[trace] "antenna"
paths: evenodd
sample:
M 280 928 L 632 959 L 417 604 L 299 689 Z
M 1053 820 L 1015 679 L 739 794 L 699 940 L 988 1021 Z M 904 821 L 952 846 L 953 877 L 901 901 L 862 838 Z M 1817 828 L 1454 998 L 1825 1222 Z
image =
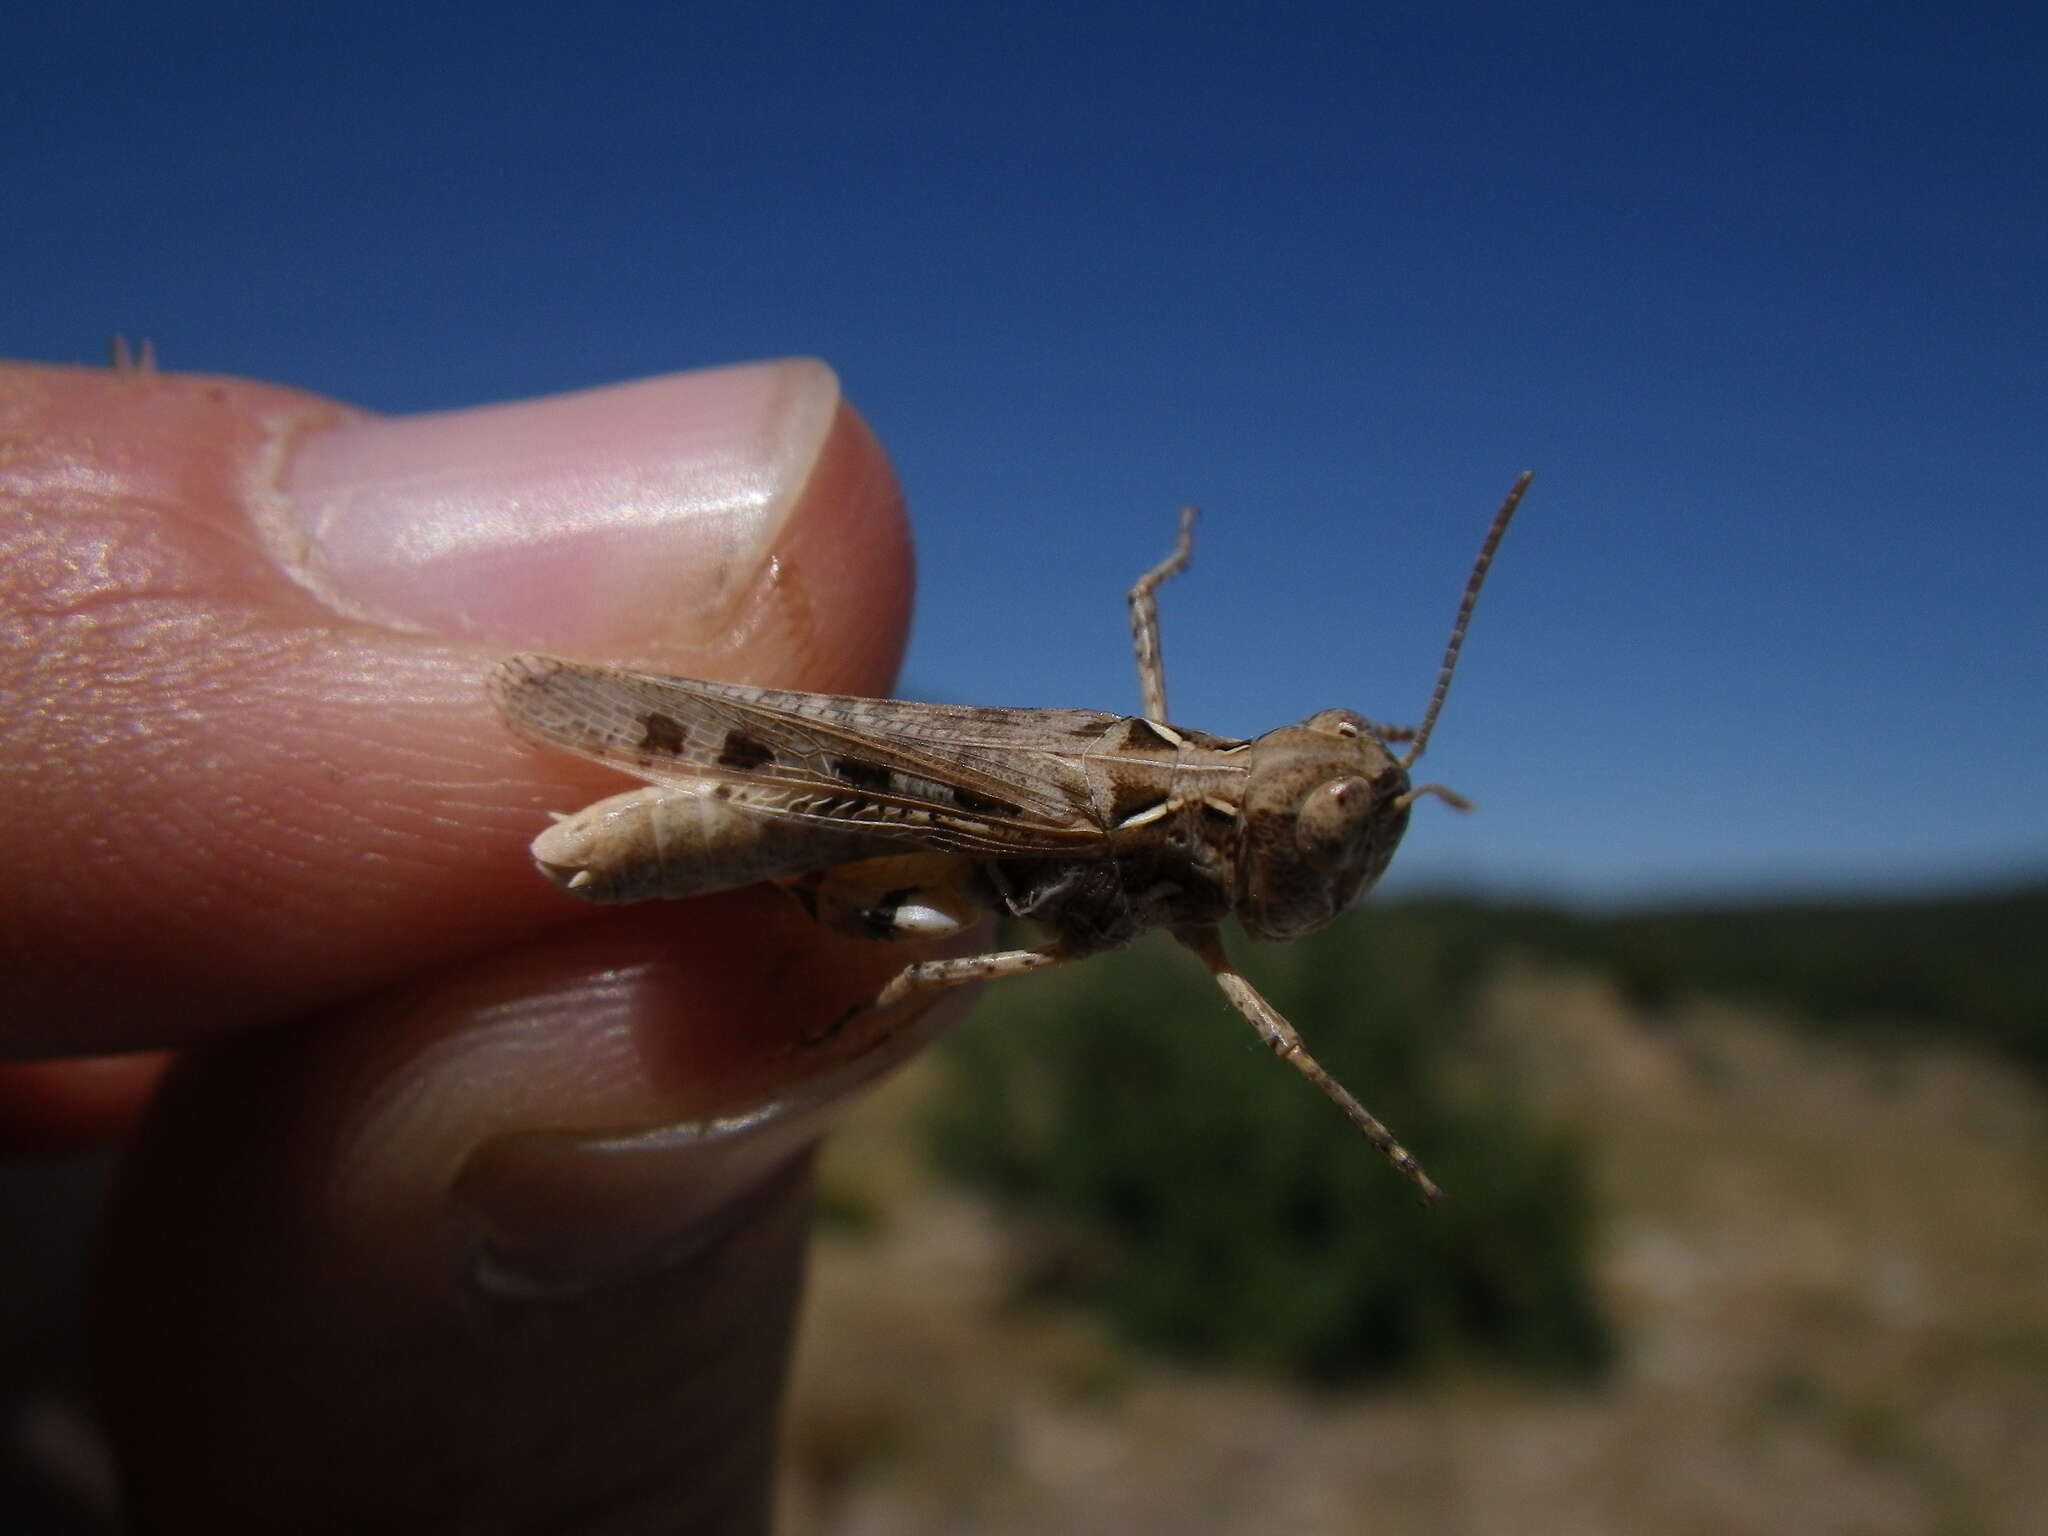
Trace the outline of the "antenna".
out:
M 1494 518 L 1471 571 L 1456 614 L 1432 696 L 1412 739 L 1412 744 L 1399 763 L 1404 770 L 1414 764 L 1423 751 L 1446 698 L 1465 635 L 1482 584 L 1499 545 L 1522 496 L 1533 479 L 1533 472 L 1521 472 Z

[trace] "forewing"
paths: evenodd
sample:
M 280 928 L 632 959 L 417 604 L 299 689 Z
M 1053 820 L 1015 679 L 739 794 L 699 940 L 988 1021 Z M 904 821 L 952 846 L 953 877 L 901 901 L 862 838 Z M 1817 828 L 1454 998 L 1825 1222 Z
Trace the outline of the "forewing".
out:
M 1074 851 L 1098 839 L 1082 769 L 1057 743 L 1100 735 L 1116 718 L 1089 712 L 975 709 L 764 689 L 592 666 L 528 654 L 502 662 L 490 677 L 490 694 L 512 729 L 529 740 L 616 767 L 658 785 L 724 784 L 733 800 L 762 815 L 900 836 L 910 844 L 997 855 Z

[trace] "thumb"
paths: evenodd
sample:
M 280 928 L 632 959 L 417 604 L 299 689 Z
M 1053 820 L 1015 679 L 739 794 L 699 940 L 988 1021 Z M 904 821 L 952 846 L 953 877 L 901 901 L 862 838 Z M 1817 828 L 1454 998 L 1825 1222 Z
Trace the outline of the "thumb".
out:
M 527 874 L 523 845 L 543 816 L 597 792 L 600 774 L 549 762 L 515 745 L 484 701 L 482 678 L 504 653 L 537 647 L 698 675 L 847 692 L 886 687 L 903 637 L 910 574 L 900 503 L 886 461 L 822 364 L 791 362 L 682 375 L 543 401 L 387 420 L 279 389 L 230 381 L 48 369 L 0 369 L 0 622 L 24 643 L 0 648 L 0 699 L 8 703 L 9 859 L 0 883 L 0 951 L 11 985 L 0 1057 L 52 1056 L 183 1044 L 320 1006 L 561 920 L 562 902 Z

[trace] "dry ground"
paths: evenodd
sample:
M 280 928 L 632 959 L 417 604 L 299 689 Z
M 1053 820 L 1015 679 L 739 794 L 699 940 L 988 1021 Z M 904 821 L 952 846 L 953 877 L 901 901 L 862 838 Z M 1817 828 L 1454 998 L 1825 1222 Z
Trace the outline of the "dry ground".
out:
M 1006 1302 L 1025 1239 L 919 1170 L 912 1124 L 935 1079 L 929 1066 L 891 1086 L 837 1139 L 826 1168 L 831 1198 L 875 1212 L 873 1233 L 822 1235 L 791 1407 L 783 1527 L 790 1536 L 1176 1532 L 1204 1536 L 1371 1532 L 1471 1536 L 1571 1533 L 2029 1534 L 2048 1530 L 2048 1106 L 2037 1086 L 1998 1064 L 1933 1048 L 1880 1052 L 1819 1040 L 1758 1016 L 1708 1006 L 1656 1025 L 1637 1018 L 1599 981 L 1529 969 L 1499 979 L 1484 1006 L 1485 1052 L 1587 1141 L 1606 1216 L 1600 1283 L 1625 1353 L 1605 1385 L 1565 1390 L 1474 1373 L 1351 1395 L 1310 1395 L 1265 1381 L 1189 1373 L 1125 1357 L 1083 1317 L 1024 1311 Z

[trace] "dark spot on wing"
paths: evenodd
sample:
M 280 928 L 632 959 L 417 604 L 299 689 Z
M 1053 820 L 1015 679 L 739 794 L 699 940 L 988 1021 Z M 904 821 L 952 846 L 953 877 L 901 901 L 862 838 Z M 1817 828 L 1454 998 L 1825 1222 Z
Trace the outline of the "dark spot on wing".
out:
M 1150 756 L 1174 753 L 1177 749 L 1174 744 L 1158 733 L 1149 722 L 1141 717 L 1131 717 L 1125 721 L 1122 740 L 1115 749 L 1127 753 Z
M 752 770 L 773 759 L 775 754 L 772 748 L 738 727 L 728 731 L 717 761 L 720 766 L 739 771 Z
M 892 787 L 893 777 L 889 769 L 857 758 L 843 757 L 830 760 L 829 767 L 834 776 L 850 786 L 874 793 L 886 792 Z
M 974 814 L 990 816 L 1015 816 L 1021 813 L 1021 807 L 1013 803 L 979 793 L 957 785 L 948 785 L 947 789 L 951 799 L 959 809 Z
M 645 733 L 638 745 L 639 750 L 658 752 L 674 755 L 681 753 L 686 745 L 686 733 L 681 725 L 670 716 L 657 712 L 649 712 L 641 718 Z

